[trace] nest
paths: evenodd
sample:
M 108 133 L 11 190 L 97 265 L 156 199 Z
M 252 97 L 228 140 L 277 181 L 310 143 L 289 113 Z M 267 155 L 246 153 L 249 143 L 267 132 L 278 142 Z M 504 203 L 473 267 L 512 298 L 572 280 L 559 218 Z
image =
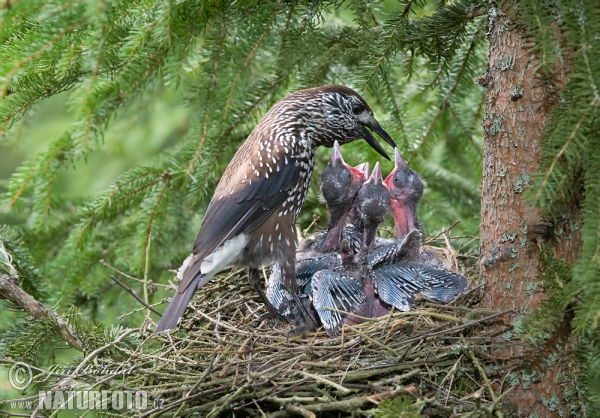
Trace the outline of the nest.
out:
M 147 391 L 150 401 L 146 411 L 117 411 L 126 415 L 191 415 L 215 417 L 222 416 L 356 416 L 360 415 L 391 416 L 450 416 L 467 413 L 471 416 L 486 416 L 496 409 L 507 388 L 493 356 L 494 349 L 504 344 L 497 327 L 490 327 L 501 314 L 476 308 L 480 288 L 473 289 L 450 304 L 444 305 L 423 299 L 418 300 L 413 312 L 394 312 L 353 327 L 343 327 L 337 337 L 328 337 L 323 330 L 303 336 L 289 336 L 290 326 L 274 319 L 259 319 L 266 311 L 241 270 L 218 276 L 199 291 L 176 332 L 155 336 L 149 331 L 136 331 L 137 344 L 119 344 L 120 361 L 105 352 L 95 360 L 95 366 L 125 369 L 131 372 L 117 379 L 107 380 L 105 376 L 90 374 L 88 383 L 100 389 Z

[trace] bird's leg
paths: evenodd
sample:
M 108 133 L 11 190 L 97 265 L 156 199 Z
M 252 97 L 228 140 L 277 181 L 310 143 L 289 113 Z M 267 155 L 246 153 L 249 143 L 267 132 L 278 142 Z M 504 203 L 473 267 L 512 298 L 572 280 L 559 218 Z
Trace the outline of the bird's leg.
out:
M 286 321 L 286 320 L 276 309 L 268 299 L 265 293 L 262 288 L 261 283 L 260 277 L 259 270 L 255 268 L 248 268 L 248 276 L 249 282 L 259 295 L 267 310 L 267 313 L 259 317 L 258 322 L 262 322 L 262 320 L 267 319 L 275 318 L 280 319 Z

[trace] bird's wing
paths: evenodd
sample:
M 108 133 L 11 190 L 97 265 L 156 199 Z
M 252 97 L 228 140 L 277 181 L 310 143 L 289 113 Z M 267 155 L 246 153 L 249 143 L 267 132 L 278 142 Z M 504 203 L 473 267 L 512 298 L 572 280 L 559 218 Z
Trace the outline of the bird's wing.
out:
M 342 267 L 341 257 L 336 254 L 333 253 L 315 257 L 305 258 L 296 262 L 296 278 L 298 285 L 298 289 L 300 293 L 312 294 L 311 280 L 313 275 L 317 272 L 323 270 L 339 271 Z
M 414 295 L 424 289 L 422 285 L 414 280 L 414 272 L 411 268 L 401 265 L 396 264 L 392 265 L 385 265 L 372 271 L 371 273 L 376 291 L 382 301 L 392 306 L 401 311 L 410 311 L 410 304 L 413 300 Z
M 281 267 L 277 264 L 272 267 L 271 275 L 269 277 L 266 295 L 269 301 L 280 315 L 281 315 L 292 324 L 298 326 L 302 323 L 303 319 L 302 315 L 299 310 L 297 305 L 292 301 L 294 300 L 293 296 L 288 289 L 285 288 L 282 276 Z M 306 300 L 307 306 L 309 302 L 307 296 L 303 296 L 301 300 Z
M 402 311 L 410 310 L 409 304 L 417 294 L 422 294 L 442 302 L 449 302 L 465 289 L 467 285 L 467 280 L 463 275 L 447 269 L 434 267 L 419 263 L 402 262 L 394 264 L 382 266 L 372 271 L 372 274 L 380 299 Z
M 422 269 L 419 273 L 422 279 L 429 287 L 421 293 L 433 299 L 446 303 L 450 302 L 466 289 L 468 284 L 467 278 L 461 274 L 448 269 L 429 266 L 425 269 Z
M 192 261 L 184 273 L 179 288 L 179 292 L 183 292 L 200 272 L 200 267 L 204 258 L 213 253 L 214 250 L 231 238 L 241 233 L 249 233 L 258 227 L 272 214 L 272 210 L 282 204 L 287 197 L 290 190 L 298 183 L 300 170 L 294 158 L 288 157 L 286 165 L 281 164 L 277 166 L 278 172 L 257 177 L 254 172 L 246 170 L 246 167 L 239 167 L 238 174 L 231 175 L 227 173 L 233 165 L 234 159 L 226 171 L 231 187 L 219 185 L 213 199 L 209 205 L 201 228 L 195 242 Z M 246 178 L 242 184 L 244 174 Z
M 329 336 L 335 336 L 343 321 L 347 315 L 343 312 L 354 313 L 366 302 L 366 296 L 364 288 L 357 278 L 342 273 L 323 270 L 313 275 L 312 283 L 313 291 L 313 305 L 319 316 Z

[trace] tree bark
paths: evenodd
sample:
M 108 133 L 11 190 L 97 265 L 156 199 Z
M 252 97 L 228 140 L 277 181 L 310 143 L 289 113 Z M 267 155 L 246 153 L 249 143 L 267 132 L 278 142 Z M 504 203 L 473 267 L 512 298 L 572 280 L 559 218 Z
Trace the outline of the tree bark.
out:
M 481 274 L 486 284 L 482 302 L 483 307 L 499 310 L 513 309 L 512 322 L 503 324 L 509 327 L 536 309 L 544 298 L 542 283 L 537 280 L 538 258 L 542 241 L 549 246 L 556 256 L 571 262 L 576 258 L 581 246 L 580 232 L 568 230 L 570 225 L 579 225 L 580 214 L 576 206 L 570 209 L 568 221 L 557 225 L 542 216 L 541 211 L 523 199 L 523 194 L 534 185 L 533 178 L 538 171 L 542 159 L 541 138 L 554 106 L 558 103 L 560 90 L 567 82 L 567 65 L 560 61 L 550 79 L 537 72 L 539 62 L 532 50 L 532 41 L 526 37 L 522 29 L 498 8 L 490 8 L 488 29 L 489 57 L 487 72 L 477 81 L 486 87 L 486 115 L 483 122 L 484 132 L 484 150 L 481 211 Z M 519 416 L 557 417 L 570 415 L 563 396 L 564 377 L 561 373 L 568 361 L 563 355 L 567 348 L 570 331 L 567 327 L 541 350 L 516 344 L 500 353 L 504 360 L 521 358 L 509 379 L 514 387 L 507 400 L 515 406 Z M 551 352 L 559 359 L 552 365 L 545 360 Z M 531 368 L 536 370 L 534 383 L 531 378 Z M 563 231 L 564 235 L 557 237 L 556 231 Z

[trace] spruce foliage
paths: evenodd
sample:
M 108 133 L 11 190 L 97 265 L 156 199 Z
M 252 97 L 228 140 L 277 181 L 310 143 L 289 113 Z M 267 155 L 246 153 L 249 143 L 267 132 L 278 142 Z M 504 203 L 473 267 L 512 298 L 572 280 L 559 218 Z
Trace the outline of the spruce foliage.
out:
M 364 94 L 383 126 L 394 137 L 409 164 L 422 175 L 428 187 L 418 214 L 429 231 L 436 231 L 460 218 L 461 233 L 477 234 L 479 221 L 482 145 L 481 126 L 484 90 L 472 81 L 486 69 L 485 25 L 489 2 L 470 0 L 447 2 L 404 0 L 392 4 L 355 1 L 233 2 L 195 0 L 186 2 L 143 0 L 111 2 L 23 0 L 0 7 L 0 143 L 11 143 L 41 101 L 66 91 L 73 122 L 61 136 L 48 138 L 45 148 L 25 162 L 8 182 L 2 200 L 4 212 L 22 214 L 25 221 L 11 229 L 0 227 L 0 243 L 15 262 L 23 288 L 42 301 L 64 313 L 75 304 L 86 325 L 82 329 L 91 340 L 108 341 L 103 325 L 89 322 L 115 313 L 99 310 L 99 305 L 119 303 L 119 313 L 138 308 L 108 278 L 110 272 L 97 261 L 103 259 L 116 268 L 160 284 L 172 278 L 166 268 L 178 266 L 189 252 L 211 192 L 229 160 L 266 110 L 288 92 L 327 83 L 346 84 Z M 571 75 L 544 139 L 545 165 L 531 196 L 539 206 L 558 217 L 575 198 L 584 201 L 583 251 L 574 268 L 573 288 L 583 290 L 575 321 L 586 344 L 597 347 L 600 277 L 600 140 L 597 128 L 599 53 L 593 42 L 600 31 L 600 13 L 593 2 L 579 0 L 514 2 L 522 25 L 534 41 L 535 52 L 541 57 L 540 73 L 552 81 L 552 69 L 562 57 L 568 60 Z M 105 192 L 72 199 L 61 193 L 60 179 L 87 161 L 104 146 L 104 137 L 115 121 L 140 113 L 151 103 L 164 100 L 174 96 L 187 107 L 189 126 L 159 155 L 121 174 Z M 17 319 L 3 334 L 1 353 L 25 354 L 45 325 Z M 305 229 L 317 214 L 326 219 L 318 194 L 318 181 L 314 182 L 298 224 Z M 378 157 L 366 144 L 356 143 L 344 147 L 346 160 L 353 165 Z M 598 378 L 600 354 L 587 353 L 591 381 Z M 328 152 L 318 152 L 315 180 L 326 163 Z M 148 297 L 151 303 L 169 295 L 162 291 Z M 143 294 L 142 284 L 133 281 L 130 286 Z

